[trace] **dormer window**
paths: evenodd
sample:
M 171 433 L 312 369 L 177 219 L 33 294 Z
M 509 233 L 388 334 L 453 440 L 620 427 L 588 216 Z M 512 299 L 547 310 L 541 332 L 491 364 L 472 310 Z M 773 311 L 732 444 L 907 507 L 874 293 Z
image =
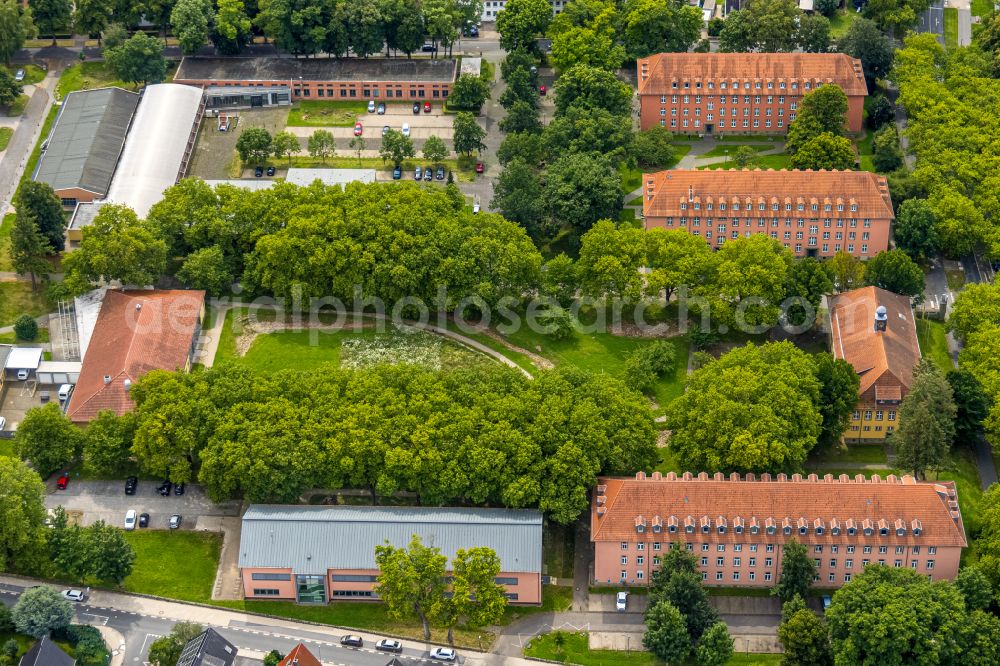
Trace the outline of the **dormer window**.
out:
M 733 527 L 736 534 L 743 534 L 744 532 L 744 527 L 741 525 L 737 525 Z
M 851 204 L 850 210 L 852 211 L 850 212 L 857 212 L 858 208 L 857 204 L 855 203 L 856 204 Z
M 694 525 L 687 525 L 685 529 L 686 534 L 687 533 L 694 533 Z
M 787 536 L 792 534 L 792 530 L 791 526 L 786 525 L 783 529 L 783 534 Z
M 841 528 L 838 526 L 834 526 L 831 528 L 831 532 L 832 536 L 839 536 L 841 533 Z
M 677 526 L 673 524 L 669 525 L 668 526 L 668 530 L 670 534 L 676 533 L 677 529 Z
M 824 205 L 824 211 L 826 212 L 830 212 L 831 210 L 831 204 L 827 203 L 825 204 Z
M 645 530 L 645 526 L 641 524 L 636 526 L 636 531 L 639 533 L 643 533 Z
M 753 535 L 757 535 L 759 532 L 759 526 L 757 525 L 751 525 L 750 529 L 750 533 Z
M 824 528 L 821 526 L 816 526 L 815 529 L 815 534 L 818 535 L 822 535 L 824 532 Z
M 710 530 L 710 526 L 707 524 L 703 524 L 702 527 L 701 532 L 707 534 Z
M 864 535 L 867 536 L 871 536 L 874 534 L 874 530 L 870 527 L 865 527 L 863 531 Z
M 776 531 L 776 527 L 772 525 L 766 528 L 766 533 L 769 535 L 774 535 Z
M 680 205 L 680 209 L 683 210 L 687 210 L 687 203 L 681 203 Z
M 847 532 L 848 536 L 855 536 L 857 531 L 856 532 L 856 528 L 852 526 L 847 529 Z
M 806 535 L 808 530 L 807 526 L 803 526 L 805 525 L 799 527 L 799 534 L 802 535 Z

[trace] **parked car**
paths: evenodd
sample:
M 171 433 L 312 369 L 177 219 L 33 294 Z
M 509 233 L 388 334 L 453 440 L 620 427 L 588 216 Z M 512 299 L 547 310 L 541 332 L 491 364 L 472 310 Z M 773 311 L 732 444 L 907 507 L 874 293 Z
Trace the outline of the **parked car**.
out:
M 57 393 L 58 397 L 61 402 L 67 400 L 73 388 L 74 384 L 62 384 L 59 388 Z
M 67 473 L 63 473 L 58 479 L 56 485 L 57 489 L 61 490 L 65 490 L 68 485 L 70 477 Z
M 430 42 L 425 42 L 421 48 L 422 52 L 434 52 L 435 48 L 434 49 L 434 44 Z
M 275 176 L 276 170 L 274 166 L 269 166 L 266 171 L 266 176 L 271 177 Z
M 382 136 L 385 136 L 388 132 L 390 130 L 390 126 L 386 125 L 382 127 Z
M 20 82 L 24 80 L 25 76 L 25 70 L 23 69 L 18 69 L 15 74 L 15 81 Z
M 401 179 L 402 171 L 401 167 L 398 165 L 393 168 L 392 176 L 393 180 L 397 180 Z
M 402 126 L 402 132 L 403 136 L 408 137 L 410 136 L 410 128 L 408 123 L 404 123 Z
M 478 175 L 484 173 L 484 164 L 481 162 L 477 162 L 475 166 L 475 171 Z
M 626 611 L 627 606 L 628 592 L 618 592 L 616 596 L 616 610 L 620 612 Z
M 361 135 L 363 131 L 363 127 L 361 122 L 356 122 L 354 128 L 354 136 L 361 136 Z
M 126 513 L 124 523 L 124 529 L 127 531 L 131 531 L 135 529 L 137 517 L 137 512 L 133 509 L 129 509 Z
M 417 102 L 415 102 L 412 107 L 413 114 L 419 114 L 420 112 L 420 104 Z
M 368 103 L 367 108 L 368 113 L 372 113 L 375 112 L 376 108 L 375 102 L 371 99 Z
M 481 208 L 479 203 L 475 203 L 473 206 L 472 213 L 477 215 L 480 211 L 480 207 Z
M 29 376 L 29 369 L 17 369 L 17 379 L 21 381 L 27 380 Z
M 386 110 L 386 106 L 384 102 L 380 102 L 377 107 L 377 114 L 382 115 L 384 115 Z
M 436 171 L 436 175 L 435 176 L 437 180 L 444 180 L 446 176 L 444 168 L 439 166 Z
M 174 485 L 174 493 L 176 496 L 180 496 L 184 495 L 185 491 L 185 483 L 181 482 Z
M 432 109 L 432 106 L 430 102 L 425 102 L 423 106 L 423 109 L 424 113 L 430 113 Z
M 6 424 L 5 417 L 1 416 L 0 417 L 0 430 L 4 430 Z
M 478 26 L 471 26 L 469 30 L 469 36 L 472 37 L 479 37 L 479 30 Z
M 76 602 L 82 602 L 85 598 L 85 594 L 82 590 L 74 589 L 69 589 L 62 591 L 62 595 L 65 599 Z
M 148 527 L 149 523 L 149 513 L 143 513 L 139 515 L 138 525 L 140 528 L 144 528 Z
M 346 635 L 341 638 L 341 645 L 356 647 L 363 647 L 363 641 L 362 637 L 355 635 Z
M 539 87 L 539 95 L 542 96 L 546 96 L 547 93 L 546 86 L 542 85 L 540 86 Z
M 436 647 L 430 650 L 429 657 L 435 660 L 452 662 L 456 661 L 457 656 L 455 650 L 451 648 L 440 647 Z
M 169 496 L 172 488 L 172 483 L 168 480 L 164 480 L 157 489 L 157 492 L 162 496 Z
M 125 486 L 125 495 L 133 495 L 136 493 L 138 480 L 136 476 L 130 476 L 126 479 Z
M 422 167 L 418 165 L 419 166 L 415 166 L 414 179 L 418 181 L 422 179 L 423 172 Z
M 381 639 L 376 644 L 376 649 L 383 651 L 398 653 L 402 653 L 402 645 L 400 641 L 392 639 Z
M 181 525 L 182 520 L 182 516 L 178 514 L 175 514 L 170 516 L 168 525 L 170 529 L 178 529 Z
M 428 182 L 433 181 L 433 173 L 432 168 L 429 166 L 424 169 L 424 180 Z
M 829 595 L 824 595 L 822 598 L 822 602 L 824 613 L 829 608 L 832 603 L 832 597 Z
M 264 172 L 264 170 L 262 166 L 257 166 L 255 169 L 254 173 L 255 177 L 259 178 L 263 176 Z

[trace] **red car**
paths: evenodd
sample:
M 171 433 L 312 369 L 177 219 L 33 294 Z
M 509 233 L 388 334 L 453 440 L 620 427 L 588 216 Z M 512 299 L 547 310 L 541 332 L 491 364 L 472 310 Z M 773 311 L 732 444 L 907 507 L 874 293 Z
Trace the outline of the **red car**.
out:
M 430 102 L 425 102 L 423 106 L 423 111 L 426 113 L 430 113 L 432 108 L 432 106 Z
M 540 86 L 539 87 L 539 92 L 540 96 L 546 96 L 547 90 L 546 91 L 546 86 L 542 85 Z
M 476 173 L 480 174 L 484 173 L 484 164 L 481 162 L 477 162 L 475 168 Z
M 358 122 L 357 121 L 354 127 L 354 136 L 361 136 L 363 131 L 363 128 L 362 123 Z
M 62 490 L 66 490 L 69 480 L 69 476 L 67 473 L 63 473 L 58 479 L 56 485 L 57 489 Z

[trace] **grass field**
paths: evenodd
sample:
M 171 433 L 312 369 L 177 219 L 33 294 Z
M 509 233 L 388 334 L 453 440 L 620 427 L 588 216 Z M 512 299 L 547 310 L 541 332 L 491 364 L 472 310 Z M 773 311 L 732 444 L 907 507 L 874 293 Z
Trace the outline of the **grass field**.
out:
M 637 218 L 635 210 L 630 208 L 624 208 L 619 212 L 618 219 L 619 224 L 630 227 L 635 227 L 637 228 L 641 227 L 640 220 Z
M 50 311 L 51 305 L 48 300 L 46 287 L 45 283 L 40 283 L 36 291 L 32 291 L 30 282 L 1 282 L 0 287 L 0 326 L 12 325 L 19 315 L 26 313 L 34 316 L 38 316 Z
M 847 9 L 838 9 L 834 16 L 830 18 L 830 37 L 835 40 L 845 35 L 852 24 L 859 15 L 855 12 Z
M 120 87 L 130 90 L 134 90 L 138 88 L 137 84 L 127 83 L 118 79 L 105 62 L 84 62 L 70 66 L 62 73 L 56 86 L 56 99 L 63 99 L 69 92 L 112 86 Z
M 0 646 L 4 645 L 8 640 L 13 639 L 18 643 L 18 650 L 15 656 L 17 658 L 24 654 L 36 640 L 30 636 L 29 636 L 12 632 L 0 632 Z
M 861 464 L 887 464 L 887 455 L 885 450 L 881 445 L 869 444 L 857 444 L 844 448 L 832 448 L 812 453 L 806 463 L 807 468 L 817 463 L 834 464 L 844 467 Z M 818 468 L 815 473 L 821 473 Z
M 297 155 L 279 160 L 270 160 L 266 163 L 279 168 L 295 167 L 300 168 L 367 168 L 379 170 L 391 170 L 392 164 L 377 157 L 365 157 L 359 158 L 351 156 L 347 151 L 342 151 L 342 155 L 329 157 L 324 160 L 306 155 Z M 440 163 L 446 170 L 452 170 L 456 179 L 461 182 L 475 182 L 476 174 L 474 170 L 477 159 L 464 157 L 450 158 Z M 418 165 L 425 165 L 428 161 L 420 158 L 407 159 L 401 164 L 404 179 L 412 179 L 414 167 Z M 434 181 L 439 184 L 443 181 Z
M 716 146 L 705 153 L 699 156 L 699 159 L 704 158 L 708 158 L 728 156 L 733 156 L 740 147 L 745 146 L 750 148 L 756 152 L 760 152 L 774 147 L 774 143 L 744 143 L 746 144 L 735 145 L 729 144 Z
M 767 155 L 757 156 L 758 164 L 756 168 L 767 169 L 790 169 L 790 158 L 784 154 L 777 154 L 775 155 Z M 704 170 L 733 169 L 738 168 L 734 162 L 729 162 L 698 167 L 698 169 Z
M 0 151 L 4 150 L 6 149 L 13 134 L 13 129 L 9 127 L 0 127 Z
M 0 439 L 0 456 L 10 457 L 14 457 L 13 441 L 6 439 Z
M 575 544 L 574 535 L 574 527 L 548 522 L 543 527 L 543 564 L 546 569 L 542 572 L 548 575 L 562 579 L 573 579 Z
M 31 98 L 26 94 L 20 94 L 17 98 L 10 106 L 4 107 L 4 111 L 3 115 L 10 117 L 18 117 L 23 115 L 26 106 Z
M 994 11 L 994 4 L 993 0 L 971 0 L 971 15 L 983 17 Z
M 639 188 L 642 184 L 642 170 L 638 168 L 634 168 L 623 164 L 618 169 L 621 180 L 621 190 L 626 195 Z
M 944 10 L 944 35 L 945 45 L 948 49 L 957 47 L 958 31 L 958 9 L 953 7 L 946 7 Z
M 160 596 L 187 601 L 206 602 L 210 600 L 218 564 L 222 541 L 222 533 L 208 532 L 148 530 L 126 532 L 125 537 L 137 553 L 133 572 L 122 584 L 126 591 Z
M 298 101 L 293 104 L 288 116 L 287 126 L 321 127 L 326 126 L 348 127 L 354 125 L 357 116 L 367 114 L 367 103 L 363 101 L 326 101 L 314 100 L 312 101 Z
M 872 172 L 876 171 L 872 161 L 873 151 L 873 145 L 874 133 L 868 130 L 865 135 L 856 142 L 856 146 L 858 151 L 861 170 Z
M 13 227 L 15 217 L 15 213 L 9 213 L 0 220 L 0 271 L 12 271 L 13 267 L 10 254 L 10 239 Z
M 534 637 L 524 651 L 526 656 L 541 659 L 585 666 L 659 666 L 665 663 L 648 652 L 642 651 L 639 645 L 632 651 L 590 650 L 586 633 L 554 632 Z M 727 666 L 767 666 L 781 664 L 781 654 L 736 654 L 727 662 Z
M 0 334 L 0 344 L 15 344 L 36 345 L 39 343 L 45 343 L 50 341 L 49 334 L 49 329 L 46 327 L 39 327 L 38 331 L 38 335 L 35 340 L 29 341 L 19 340 L 13 332 Z
M 934 361 L 942 372 L 946 372 L 954 367 L 948 350 L 947 339 L 947 331 L 944 323 L 926 319 L 918 318 L 916 324 L 919 343 L 923 356 L 929 358 Z

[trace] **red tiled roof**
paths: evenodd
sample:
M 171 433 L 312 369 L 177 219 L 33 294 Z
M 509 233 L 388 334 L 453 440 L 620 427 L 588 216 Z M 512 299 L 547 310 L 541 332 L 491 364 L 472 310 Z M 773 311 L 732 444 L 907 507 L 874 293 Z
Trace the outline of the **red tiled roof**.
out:
M 914 316 L 909 298 L 880 288 L 870 286 L 835 295 L 830 301 L 832 348 L 833 356 L 849 361 L 860 377 L 859 394 L 864 394 L 884 373 L 890 373 L 907 389 L 911 384 L 914 370 L 921 357 Z M 885 332 L 875 332 L 874 325 L 876 309 L 880 304 L 886 308 L 888 320 Z M 876 399 L 887 400 L 901 400 L 901 391 L 896 387 L 878 387 Z
M 279 666 L 315 666 L 322 666 L 321 662 L 301 643 L 293 648 L 278 665 Z
M 672 81 L 679 81 L 678 91 L 683 91 L 683 81 L 714 82 L 712 90 L 706 85 L 699 89 L 693 85 L 686 91 L 692 94 L 716 94 L 722 91 L 720 84 L 725 81 L 731 87 L 733 82 L 761 81 L 762 89 L 751 88 L 752 94 L 801 95 L 806 93 L 803 84 L 808 81 L 813 87 L 820 84 L 835 83 L 848 95 L 868 95 L 860 60 L 844 54 L 832 53 L 661 53 L 637 60 L 638 94 L 657 95 L 674 92 Z M 790 84 L 794 81 L 799 83 L 799 90 L 792 90 Z M 769 91 L 766 84 L 769 80 L 775 83 Z M 778 84 L 782 82 L 789 84 L 783 91 Z
M 153 369 L 177 370 L 186 368 L 194 338 L 198 331 L 205 295 L 204 291 L 182 290 L 107 290 L 83 362 L 79 379 L 66 413 L 73 422 L 89 422 L 101 411 L 110 410 L 118 414 L 131 410 L 134 405 L 125 388 L 125 381 L 133 382 Z
M 643 174 L 643 208 L 645 217 L 688 216 L 810 218 L 893 219 L 894 215 L 885 177 L 862 171 L 762 170 L 677 170 Z M 719 202 L 728 203 L 727 210 L 719 211 Z M 740 203 L 740 212 L 732 211 L 732 203 Z M 805 211 L 796 210 L 799 203 L 805 204 Z M 831 212 L 823 211 L 826 203 L 831 204 Z M 844 204 L 844 211 L 837 211 L 837 204 Z M 850 206 L 856 203 L 859 210 L 852 212 Z M 707 203 L 714 203 L 713 210 L 707 210 Z M 771 210 L 772 204 L 778 204 L 779 211 Z M 818 205 L 818 211 L 810 210 L 813 203 Z M 693 210 L 693 202 L 700 205 L 699 210 Z M 793 205 L 790 211 L 785 210 L 786 203 Z M 758 210 L 761 203 L 765 204 L 765 211 Z M 687 210 L 681 210 L 681 204 L 687 204 Z
M 696 524 L 694 535 L 700 534 L 702 525 L 707 519 L 712 534 L 718 539 L 717 527 L 721 524 L 735 527 L 737 519 L 748 525 L 759 525 L 763 535 L 767 524 L 779 527 L 769 540 L 783 540 L 782 522 L 793 526 L 790 537 L 800 538 L 797 527 L 808 524 L 808 541 L 838 539 L 830 533 L 835 522 L 843 531 L 850 520 L 860 527 L 857 537 L 862 538 L 861 526 L 867 521 L 876 526 L 883 519 L 890 527 L 888 536 L 873 535 L 865 538 L 888 544 L 907 543 L 963 547 L 967 544 L 953 482 L 918 482 L 909 476 L 850 480 L 845 474 L 838 478 L 794 475 L 790 478 L 780 473 L 773 481 L 766 473 L 758 480 L 752 475 L 683 475 L 655 473 L 647 477 L 641 472 L 634 478 L 611 478 L 598 480 L 606 489 L 595 491 L 591 517 L 591 541 L 621 541 L 634 539 L 640 518 L 648 524 L 664 523 L 680 525 L 673 538 L 684 538 L 686 524 Z M 824 528 L 822 538 L 815 534 L 816 525 Z M 665 527 L 664 541 L 673 537 Z M 728 538 L 740 539 L 727 528 Z M 896 529 L 904 529 L 904 535 L 896 535 Z

